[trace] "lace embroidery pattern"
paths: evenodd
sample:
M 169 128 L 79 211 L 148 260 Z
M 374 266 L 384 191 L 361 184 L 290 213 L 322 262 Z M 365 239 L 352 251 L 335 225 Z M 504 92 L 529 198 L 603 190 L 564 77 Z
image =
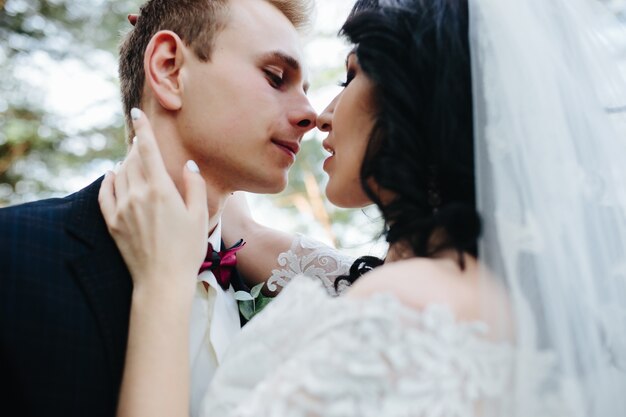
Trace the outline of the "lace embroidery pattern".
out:
M 273 270 L 271 275 L 267 282 L 267 287 L 272 291 L 276 291 L 278 286 L 285 287 L 296 275 L 305 275 L 319 280 L 329 294 L 335 296 L 340 294 L 346 289 L 348 285 L 340 285 L 337 292 L 334 287 L 334 283 L 337 277 L 348 274 L 349 269 L 353 262 L 353 258 L 341 254 L 338 250 L 299 234 L 295 238 L 289 251 L 281 253 L 277 259 L 278 263 L 282 268 Z
M 205 414 L 243 417 L 278 416 L 310 417 L 403 416 L 476 417 L 477 406 L 488 404 L 493 398 L 502 399 L 509 385 L 513 350 L 511 345 L 486 340 L 486 324 L 478 322 L 458 322 L 448 306 L 432 305 L 419 312 L 405 306 L 392 294 L 380 294 L 365 300 L 342 298 L 333 300 L 327 296 L 317 281 L 297 279 L 285 289 L 263 314 L 244 328 L 239 343 L 216 376 Z

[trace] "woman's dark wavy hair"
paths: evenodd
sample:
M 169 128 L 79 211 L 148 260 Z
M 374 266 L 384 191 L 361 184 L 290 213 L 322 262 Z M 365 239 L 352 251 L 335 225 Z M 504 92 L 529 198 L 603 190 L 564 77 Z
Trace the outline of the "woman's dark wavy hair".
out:
M 364 190 L 381 211 L 385 221 L 384 233 L 389 244 L 401 242 L 409 245 L 416 257 L 430 257 L 443 250 L 450 249 L 457 251 L 460 268 L 464 268 L 463 252 L 477 256 L 477 242 L 480 232 L 480 221 L 476 208 L 474 162 L 471 70 L 468 29 L 468 8 L 466 0 L 359 0 L 339 33 L 354 44 L 359 64 L 364 72 L 373 82 L 377 115 L 361 169 L 361 183 Z M 347 280 L 354 281 L 362 273 L 383 262 L 364 256 L 356 261 Z M 396 197 L 384 205 L 377 192 L 378 187 L 392 192 Z M 372 189 L 372 178 L 377 189 Z

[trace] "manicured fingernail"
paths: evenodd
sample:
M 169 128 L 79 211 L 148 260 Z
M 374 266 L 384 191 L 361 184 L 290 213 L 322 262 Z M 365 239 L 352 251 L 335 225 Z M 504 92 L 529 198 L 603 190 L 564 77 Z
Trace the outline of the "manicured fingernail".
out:
M 195 173 L 199 173 L 200 171 L 198 165 L 192 160 L 188 160 L 186 164 L 187 169 Z
M 137 120 L 141 117 L 141 111 L 137 108 L 132 108 L 130 112 L 132 120 L 136 121 Z

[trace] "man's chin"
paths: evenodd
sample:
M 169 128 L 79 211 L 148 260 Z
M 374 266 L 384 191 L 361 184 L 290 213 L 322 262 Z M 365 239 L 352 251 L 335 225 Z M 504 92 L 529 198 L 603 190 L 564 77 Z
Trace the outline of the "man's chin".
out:
M 287 186 L 287 182 L 284 183 L 279 186 L 277 186 L 269 187 L 260 193 L 269 194 L 276 194 L 280 193 L 285 190 Z
M 248 187 L 244 187 L 243 191 L 259 194 L 277 194 L 285 190 L 287 186 L 288 182 L 286 177 L 279 181 L 275 181 L 264 183 L 258 183 Z

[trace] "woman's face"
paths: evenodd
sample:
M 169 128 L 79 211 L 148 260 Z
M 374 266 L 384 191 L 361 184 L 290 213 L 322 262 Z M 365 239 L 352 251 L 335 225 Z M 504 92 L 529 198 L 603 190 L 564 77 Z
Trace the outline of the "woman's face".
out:
M 321 131 L 328 132 L 328 136 L 323 142 L 324 148 L 332 154 L 325 161 L 323 167 L 329 176 L 326 192 L 328 199 L 334 204 L 340 207 L 351 208 L 362 207 L 372 203 L 361 187 L 360 171 L 369 137 L 375 122 L 374 89 L 373 83 L 360 68 L 355 53 L 350 53 L 347 60 L 347 76 L 343 89 L 326 108 L 317 119 L 317 126 Z

